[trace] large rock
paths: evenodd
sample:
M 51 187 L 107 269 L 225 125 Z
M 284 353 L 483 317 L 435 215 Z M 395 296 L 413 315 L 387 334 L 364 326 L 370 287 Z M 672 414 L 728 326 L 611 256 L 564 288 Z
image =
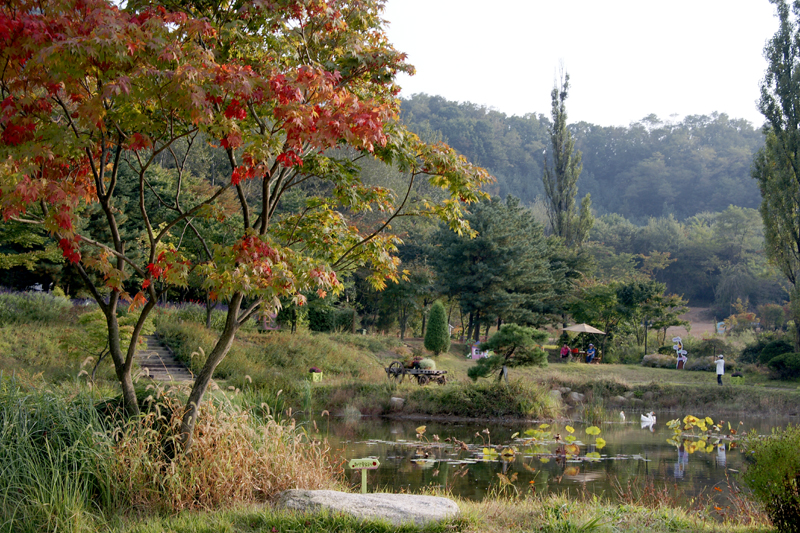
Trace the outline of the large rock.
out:
M 383 519 L 395 525 L 407 524 L 411 523 L 421 527 L 425 524 L 455 517 L 460 512 L 456 502 L 446 498 L 420 495 L 379 493 L 369 494 L 356 494 L 327 490 L 303 490 L 295 489 L 284 491 L 280 495 L 275 507 L 303 512 L 324 509 L 334 512 L 340 512 L 364 519 Z
M 566 399 L 568 403 L 572 405 L 576 405 L 580 403 L 583 403 L 585 399 L 585 395 L 574 391 L 569 393 Z
M 563 394 L 567 394 L 571 392 L 571 388 L 567 387 L 562 387 L 558 390 Z
M 616 396 L 611 399 L 611 403 L 615 405 L 623 405 L 627 404 L 629 400 L 623 396 Z
M 560 390 L 556 389 L 553 389 L 549 391 L 549 396 L 550 396 L 555 400 L 561 401 L 562 399 L 562 394 Z

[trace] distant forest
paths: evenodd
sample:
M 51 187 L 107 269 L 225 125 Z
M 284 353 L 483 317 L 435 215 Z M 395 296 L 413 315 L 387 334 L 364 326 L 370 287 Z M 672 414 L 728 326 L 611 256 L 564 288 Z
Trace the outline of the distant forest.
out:
M 583 171 L 578 182 L 578 198 L 591 193 L 593 209 L 597 215 L 616 213 L 635 223 L 646 224 L 649 217 L 664 217 L 672 215 L 679 221 L 704 212 L 721 212 L 731 205 L 757 209 L 760 199 L 756 183 L 749 175 L 753 155 L 764 143 L 762 132 L 744 119 L 731 119 L 725 114 L 714 113 L 710 116 L 689 116 L 679 123 L 665 122 L 652 115 L 626 127 L 601 126 L 580 122 L 569 125 L 583 156 Z M 541 179 L 544 150 L 550 146 L 548 132 L 549 118 L 543 115 L 512 116 L 475 104 L 449 101 L 442 97 L 418 94 L 402 101 L 402 119 L 413 131 L 430 140 L 442 139 L 473 162 L 486 168 L 498 179 L 488 192 L 501 197 L 511 194 L 529 204 L 544 193 Z

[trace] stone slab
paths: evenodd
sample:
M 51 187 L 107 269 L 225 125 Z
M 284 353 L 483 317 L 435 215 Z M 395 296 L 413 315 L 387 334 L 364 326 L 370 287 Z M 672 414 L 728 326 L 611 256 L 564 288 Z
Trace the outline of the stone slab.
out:
M 277 508 L 308 512 L 322 510 L 344 513 L 363 519 L 383 519 L 394 525 L 413 524 L 420 526 L 457 516 L 460 510 L 455 502 L 447 498 L 421 495 L 380 493 L 357 494 L 326 490 L 310 490 L 292 489 L 281 493 L 276 504 Z

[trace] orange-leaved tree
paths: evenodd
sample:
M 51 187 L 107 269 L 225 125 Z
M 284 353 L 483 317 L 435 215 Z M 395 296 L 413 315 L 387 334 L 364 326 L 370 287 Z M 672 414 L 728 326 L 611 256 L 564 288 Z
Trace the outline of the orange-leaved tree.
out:
M 133 356 L 142 325 L 164 291 L 198 277 L 212 297 L 227 304 L 226 323 L 192 389 L 183 418 L 181 445 L 189 449 L 198 409 L 216 366 L 225 357 L 240 326 L 258 313 L 279 308 L 281 299 L 304 303 L 304 294 L 315 291 L 321 296 L 342 289 L 337 272 L 360 265 L 370 266 L 376 287 L 400 275 L 393 252 L 399 239 L 386 231 L 395 217 L 411 213 L 439 217 L 457 231 L 471 231 L 461 217 L 463 204 L 475 201 L 489 176 L 444 145 L 427 145 L 397 122 L 396 73 L 413 71 L 384 35 L 381 0 L 259 0 L 210 3 L 200 0 L 159 3 L 129 1 L 124 9 L 110 0 L 13 0 L 0 5 L 0 77 L 0 206 L 4 219 L 41 225 L 58 241 L 66 260 L 74 265 L 106 317 L 109 347 L 127 413 L 139 413 L 131 375 Z M 360 179 L 358 158 L 375 158 L 402 170 L 408 181 L 401 191 L 366 184 Z M 198 186 L 186 164 L 198 149 L 221 151 L 228 166 L 226 179 Z M 118 317 L 122 306 L 141 308 L 130 345 L 125 349 L 120 341 Z M 446 191 L 445 200 L 407 202 L 420 179 Z M 278 208 L 283 195 L 294 188 L 305 188 L 305 204 L 292 213 Z M 231 242 L 213 243 L 207 220 L 221 221 L 237 237 Z M 141 235 L 133 241 L 125 237 L 123 203 L 135 211 Z M 80 216 L 93 206 L 99 207 L 102 231 L 89 231 Z M 153 182 L 166 164 L 171 179 Z M 123 176 L 132 177 L 133 187 L 122 187 Z M 357 218 L 365 210 L 380 215 Z M 195 252 L 186 250 L 191 236 Z

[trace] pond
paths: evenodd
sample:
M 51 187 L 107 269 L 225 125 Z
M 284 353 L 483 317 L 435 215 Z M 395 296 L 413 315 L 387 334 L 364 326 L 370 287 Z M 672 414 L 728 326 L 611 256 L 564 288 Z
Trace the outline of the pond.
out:
M 504 486 L 513 492 L 567 492 L 574 495 L 596 495 L 618 501 L 628 484 L 640 488 L 646 480 L 652 480 L 654 487 L 666 487 L 681 500 L 710 497 L 721 502 L 727 499 L 732 485 L 741 485 L 738 474 L 745 469 L 745 460 L 731 436 L 754 429 L 763 434 L 769 433 L 772 427 L 786 426 L 793 418 L 732 417 L 723 421 L 697 419 L 689 431 L 683 419 L 671 429 L 665 424 L 678 414 L 656 412 L 656 424 L 643 426 L 639 413 L 629 414 L 624 422 L 618 417 L 594 427 L 579 423 L 527 424 L 451 423 L 365 418 L 357 422 L 332 421 L 318 423 L 320 431 L 328 434 L 334 457 L 345 462 L 355 458 L 374 457 L 379 459 L 381 467 L 368 473 L 368 491 L 417 492 L 426 488 L 445 489 L 462 498 L 480 500 L 490 491 Z M 361 475 L 356 471 L 345 470 L 349 481 L 355 487 L 360 486 Z M 708 436 L 702 441 L 696 437 L 704 433 Z

